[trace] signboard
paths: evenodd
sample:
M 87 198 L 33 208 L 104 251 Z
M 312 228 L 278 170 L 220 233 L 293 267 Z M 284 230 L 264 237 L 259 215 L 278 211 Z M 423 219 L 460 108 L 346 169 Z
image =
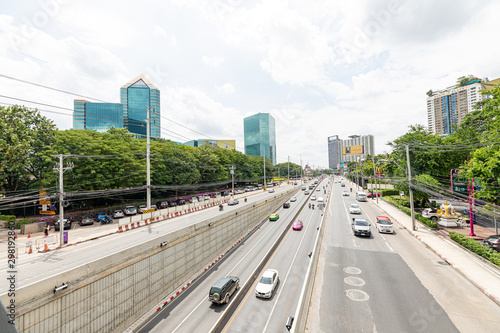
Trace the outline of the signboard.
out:
M 460 174 L 460 173 L 459 169 L 456 169 L 452 170 L 452 178 L 453 192 L 468 195 L 469 189 L 469 184 L 466 178 L 463 178 Z M 472 188 L 472 184 L 474 187 L 474 191 L 480 191 L 482 187 L 480 181 L 476 180 L 471 184 L 471 190 Z
M 39 193 L 39 204 L 42 206 L 39 206 L 39 214 L 42 215 L 55 215 L 56 208 L 52 205 L 51 204 L 49 197 L 47 195 L 45 190 L 40 190 Z
M 356 155 L 363 154 L 364 152 L 364 146 L 362 145 L 355 145 L 351 146 L 343 146 L 343 155 Z

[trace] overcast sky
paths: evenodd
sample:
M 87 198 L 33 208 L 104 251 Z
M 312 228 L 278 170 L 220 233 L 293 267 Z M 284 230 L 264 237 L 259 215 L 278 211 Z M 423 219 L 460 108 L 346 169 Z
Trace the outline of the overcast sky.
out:
M 456 0 L 359 0 L 355 1 L 319 0 L 298 1 L 268 0 L 156 0 L 132 1 L 60 0 L 14 1 L 0 0 L 0 74 L 108 102 L 120 102 L 119 88 L 140 74 L 144 74 L 161 90 L 161 115 L 214 139 L 236 139 L 238 150 L 243 151 L 243 118 L 258 112 L 269 112 L 276 118 L 277 162 L 293 161 L 328 167 L 327 136 L 338 135 L 343 139 L 354 134 L 373 134 L 377 154 L 388 150 L 386 143 L 405 133 L 411 124 L 427 124 L 425 92 L 452 86 L 458 77 L 471 74 L 492 80 L 500 77 L 500 35 L 497 30 L 500 2 L 491 0 L 474 1 Z M 71 129 L 74 96 L 0 77 L 0 105 L 19 104 L 37 107 L 61 129 Z M 162 136 L 177 141 L 203 138 L 198 134 L 162 118 Z M 45 106 L 6 98 L 10 97 L 51 105 Z

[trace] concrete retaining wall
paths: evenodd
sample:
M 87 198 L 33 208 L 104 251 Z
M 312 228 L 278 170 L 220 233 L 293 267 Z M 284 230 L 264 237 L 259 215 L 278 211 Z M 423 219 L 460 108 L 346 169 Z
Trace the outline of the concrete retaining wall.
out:
M 32 233 L 40 232 L 44 231 L 45 223 L 46 222 L 37 222 L 39 223 L 34 223 L 22 225 L 20 227 L 20 233 L 24 235 L 28 234 L 29 232 Z
M 166 235 L 154 238 L 140 245 L 100 259 L 29 286 L 21 288 L 16 293 L 17 313 L 16 324 L 19 332 L 121 332 L 165 297 L 182 286 L 185 282 L 200 276 L 206 266 L 219 256 L 229 251 L 234 243 L 246 234 L 293 195 L 296 191 L 290 190 L 249 206 L 237 209 Z M 68 289 L 53 294 L 53 287 L 68 284 Z M 3 294 L 1 298 L 4 303 L 9 300 Z M 161 242 L 167 242 L 166 246 L 160 247 Z

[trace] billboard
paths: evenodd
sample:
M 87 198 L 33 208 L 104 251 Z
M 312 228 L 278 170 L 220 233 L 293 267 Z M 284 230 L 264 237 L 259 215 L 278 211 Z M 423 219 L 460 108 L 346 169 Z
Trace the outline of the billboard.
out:
M 217 143 L 217 147 L 227 149 L 236 149 L 236 147 L 235 140 L 218 140 Z
M 364 152 L 364 146 L 362 145 L 355 145 L 351 146 L 343 146 L 343 155 L 354 155 L 363 154 Z

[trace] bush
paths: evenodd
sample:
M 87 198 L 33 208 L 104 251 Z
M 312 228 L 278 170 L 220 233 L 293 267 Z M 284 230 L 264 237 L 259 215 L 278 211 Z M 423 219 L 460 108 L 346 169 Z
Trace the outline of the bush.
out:
M 394 197 L 384 197 L 384 199 L 392 204 L 399 209 L 404 212 L 408 215 L 411 216 L 411 209 L 399 203 L 399 198 L 396 199 L 398 200 L 394 200 Z M 430 227 L 435 229 L 438 228 L 438 224 L 435 222 L 422 216 L 420 213 L 415 213 L 415 219 L 416 219 Z M 409 205 L 409 200 L 408 203 Z
M 15 219 L 17 217 L 13 215 L 0 215 L 0 220 L 5 221 L 10 221 Z
M 499 253 L 485 245 L 471 238 L 459 233 L 454 231 L 450 231 L 449 234 L 450 238 L 459 244 L 473 252 L 481 256 L 496 265 L 500 267 L 500 253 Z
M 397 195 L 399 196 L 399 191 L 394 189 L 382 189 L 381 193 L 383 197 L 384 196 L 388 196 Z

